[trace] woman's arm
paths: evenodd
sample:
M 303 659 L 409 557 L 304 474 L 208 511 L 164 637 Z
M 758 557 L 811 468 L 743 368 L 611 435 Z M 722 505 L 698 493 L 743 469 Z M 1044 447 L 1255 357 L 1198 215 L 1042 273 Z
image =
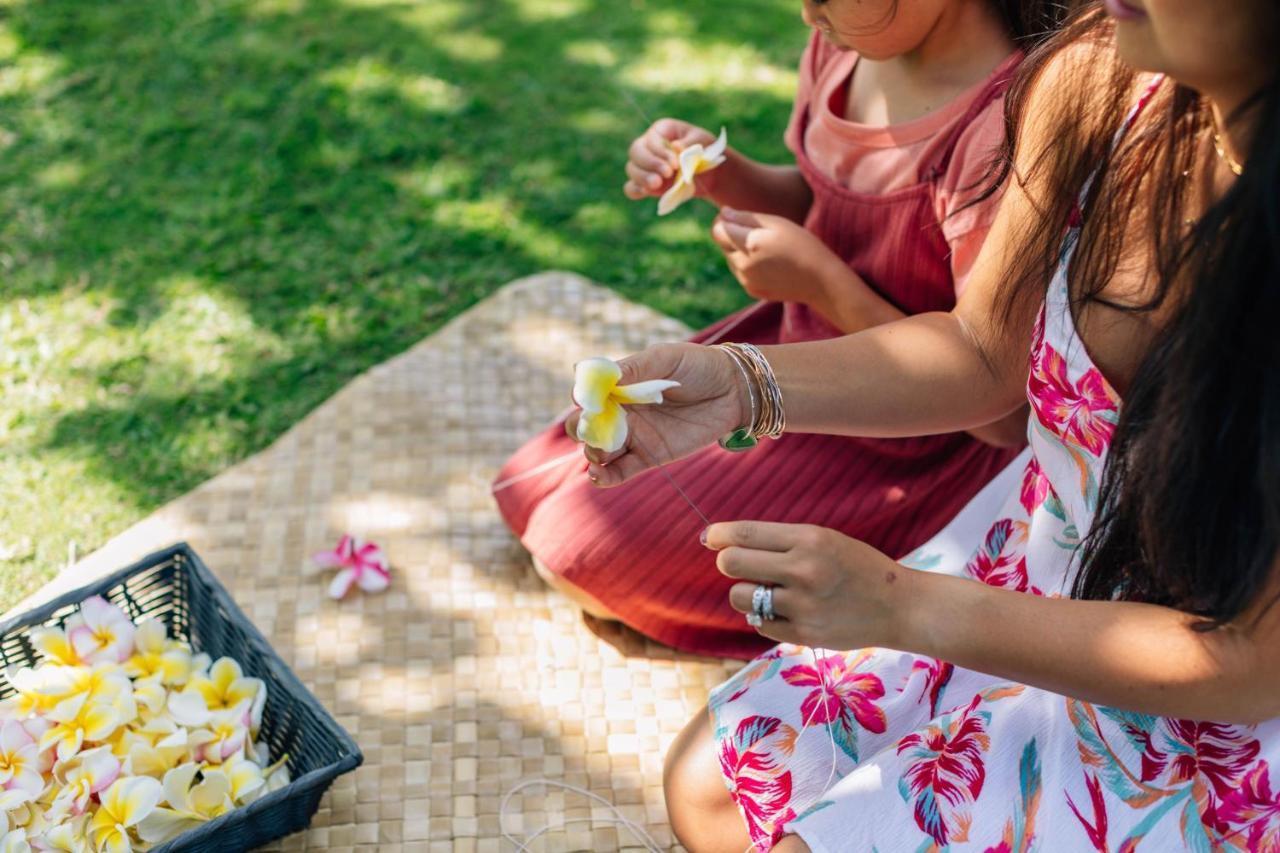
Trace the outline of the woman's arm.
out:
M 904 594 L 901 648 L 1086 701 L 1161 716 L 1253 724 L 1280 715 L 1280 607 L 1264 608 L 1268 595 L 1245 616 L 1215 631 L 1195 630 L 1200 618 L 1165 607 L 1136 603 L 1047 598 L 991 587 L 973 580 L 912 571 Z
M 755 584 L 775 585 L 774 603 L 779 619 L 759 629 L 772 639 L 823 648 L 887 647 L 941 659 L 966 668 L 1082 700 L 1155 715 L 1253 724 L 1280 715 L 1280 607 L 1268 606 L 1280 592 L 1280 581 L 1273 580 L 1268 591 L 1241 617 L 1215 631 L 1196 630 L 1199 617 L 1165 607 L 1138 603 L 1051 598 L 989 586 L 976 580 L 909 569 L 863 543 L 826 528 L 758 522 L 713 524 L 707 531 L 707 546 L 718 551 L 717 565 L 724 574 L 741 582 L 731 587 L 730 602 L 739 612 L 750 613 Z M 1280 577 L 1280 560 L 1272 577 Z

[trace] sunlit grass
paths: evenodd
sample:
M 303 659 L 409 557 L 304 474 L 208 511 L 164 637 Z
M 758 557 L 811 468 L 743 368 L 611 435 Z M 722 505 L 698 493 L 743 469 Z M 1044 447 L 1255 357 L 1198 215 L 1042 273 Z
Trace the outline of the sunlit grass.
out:
M 83 555 L 150 511 L 268 443 L 360 371 L 403 350 L 512 278 L 551 268 L 571 268 L 696 326 L 746 302 L 705 233 L 711 210 L 698 204 L 658 221 L 651 202 L 632 204 L 620 195 L 626 145 L 651 119 L 670 114 L 729 131 L 734 144 L 762 157 L 780 159 L 795 64 L 804 41 L 796 0 L 740 0 L 731 16 L 718 5 L 659 0 L 0 0 L 0 589 L 0 608 L 12 604 L 64 564 L 71 550 Z

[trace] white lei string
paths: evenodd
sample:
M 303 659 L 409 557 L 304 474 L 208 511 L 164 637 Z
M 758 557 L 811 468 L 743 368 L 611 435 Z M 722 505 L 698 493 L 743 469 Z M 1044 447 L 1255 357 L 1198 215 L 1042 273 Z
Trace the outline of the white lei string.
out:
M 629 831 L 644 847 L 648 853 L 662 853 L 662 848 L 642 826 L 626 818 L 616 806 L 608 800 L 583 788 L 548 778 L 535 778 L 518 783 L 505 793 L 499 809 L 499 827 L 503 839 L 515 845 L 517 853 L 529 853 L 531 844 L 545 833 L 577 823 L 617 825 Z M 529 835 L 514 836 L 506 829 L 507 804 L 515 794 L 525 789 L 537 786 L 557 788 L 584 796 L 608 809 L 611 817 L 605 818 L 586 817 L 569 819 L 539 827 Z M 820 707 L 826 707 L 829 697 L 826 674 L 821 665 L 826 659 L 825 651 L 820 657 L 818 648 L 809 648 L 821 687 L 823 700 L 822 705 L 815 706 L 796 737 L 797 744 L 809 728 Z M 835 777 L 838 761 L 838 750 L 834 736 L 828 727 L 827 731 L 831 749 L 831 763 L 828 777 L 805 808 L 795 810 L 798 816 L 817 803 L 830 787 Z M 711 522 L 673 478 L 664 465 L 656 463 L 656 458 L 644 450 L 676 492 L 705 525 L 710 526 Z M 569 457 L 562 457 L 498 484 L 504 487 L 517 481 L 568 461 Z M 743 853 L 756 853 L 757 845 L 753 842 Z M 581 458 L 575 451 L 573 457 Z

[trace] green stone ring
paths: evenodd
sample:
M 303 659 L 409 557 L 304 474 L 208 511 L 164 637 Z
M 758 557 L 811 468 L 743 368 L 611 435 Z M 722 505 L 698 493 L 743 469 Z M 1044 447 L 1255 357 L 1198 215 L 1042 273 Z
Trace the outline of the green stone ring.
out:
M 757 439 L 750 433 L 749 429 L 744 427 L 737 430 L 719 439 L 718 444 L 724 449 L 731 452 L 741 452 L 749 450 L 757 445 Z

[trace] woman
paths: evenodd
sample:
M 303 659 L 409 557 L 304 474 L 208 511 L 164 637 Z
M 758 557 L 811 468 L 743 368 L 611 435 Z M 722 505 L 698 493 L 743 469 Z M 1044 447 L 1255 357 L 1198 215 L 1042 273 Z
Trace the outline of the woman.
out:
M 957 309 L 915 317 L 835 341 L 764 348 L 760 387 L 777 382 L 791 429 L 886 436 L 955 430 L 990 421 L 1031 400 L 1030 458 L 999 480 L 1010 488 L 1003 505 L 980 521 L 969 510 L 902 564 L 836 531 L 806 526 L 743 522 L 710 526 L 704 538 L 733 584 L 729 600 L 781 642 L 712 694 L 709 713 L 691 721 L 667 757 L 667 797 L 674 828 L 691 850 L 918 850 L 1022 850 L 1046 839 L 1052 849 L 1258 850 L 1280 848 L 1280 720 L 1280 381 L 1280 90 L 1274 46 L 1280 38 L 1280 11 L 1274 3 L 1182 0 L 1110 0 L 1089 6 L 1063 34 L 1032 55 L 1011 99 L 1015 176 Z M 663 405 L 634 409 L 631 434 L 644 446 L 682 455 L 751 420 L 746 385 L 726 352 L 678 344 L 649 350 L 624 363 L 623 382 L 669 377 L 682 383 Z M 592 452 L 588 475 L 608 487 L 648 467 L 635 442 L 611 459 Z

